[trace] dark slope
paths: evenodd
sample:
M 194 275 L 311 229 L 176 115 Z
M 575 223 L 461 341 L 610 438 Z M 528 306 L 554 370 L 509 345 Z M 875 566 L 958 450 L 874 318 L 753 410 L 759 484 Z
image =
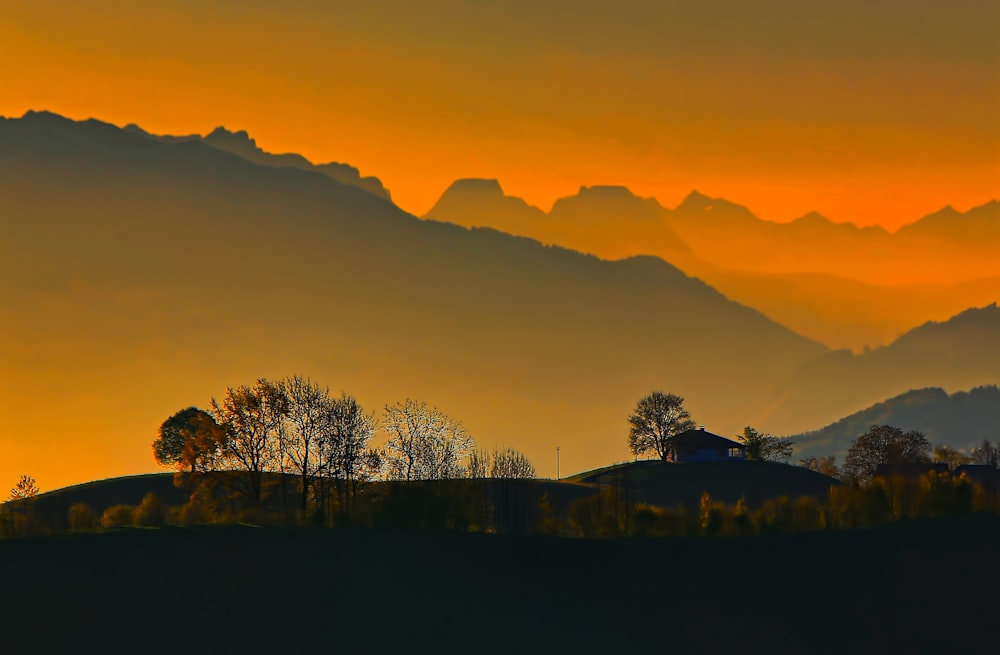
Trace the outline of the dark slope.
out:
M 300 372 L 356 394 L 372 408 L 410 396 L 424 398 L 463 420 L 482 443 L 512 444 L 539 461 L 561 442 L 566 466 L 580 470 L 606 461 L 624 445 L 623 419 L 640 394 L 659 387 L 685 394 L 693 411 L 730 432 L 745 424 L 766 401 L 767 387 L 824 350 L 653 257 L 609 262 L 492 231 L 418 220 L 378 197 L 314 172 L 258 166 L 198 142 L 163 143 L 95 121 L 76 123 L 48 114 L 31 114 L 20 120 L 0 120 L 0 196 L 4 197 L 0 274 L 18 283 L 4 290 L 9 319 L 0 327 L 1 351 L 13 372 L 3 390 L 10 403 L 37 402 L 32 388 L 56 385 L 63 398 L 44 429 L 25 419 L 10 426 L 44 441 L 49 433 L 99 421 L 108 426 L 101 440 L 117 459 L 123 447 L 137 453 L 127 467 L 150 466 L 147 435 L 177 407 L 205 403 L 229 385 Z
M 274 154 L 263 151 L 245 131 L 232 132 L 220 126 L 203 137 L 199 135 L 177 136 L 166 136 L 153 135 L 143 130 L 137 125 L 131 124 L 122 129 L 167 143 L 174 143 L 194 141 L 202 142 L 216 149 L 234 154 L 253 163 L 273 167 L 286 167 L 309 171 L 319 172 L 338 182 L 363 189 L 386 200 L 390 200 L 390 194 L 378 178 L 370 176 L 362 177 L 356 168 L 347 164 L 333 162 L 315 165 L 300 155 L 294 153 Z
M 993 441 L 1000 439 L 1000 389 L 994 385 L 950 394 L 939 388 L 930 388 L 910 391 L 869 407 L 818 430 L 795 435 L 797 457 L 834 454 L 842 458 L 853 441 L 873 425 L 888 424 L 907 430 L 922 431 L 934 445 L 946 445 L 968 451 L 986 439 Z
M 993 565 L 1000 526 L 993 517 L 901 523 L 870 530 L 757 537 L 600 540 L 542 539 L 436 532 L 322 531 L 245 528 L 143 530 L 0 541 L 0 575 L 7 593 L 0 595 L 5 647 L 12 652 L 93 653 L 175 653 L 179 648 L 194 652 L 276 653 L 293 648 L 324 652 L 393 653 L 636 652 L 817 654 L 915 652 L 991 652 L 996 630 L 990 621 L 970 620 L 994 605 L 1000 570 Z M 928 562 L 968 563 L 957 576 L 928 573 Z
M 944 322 L 930 322 L 907 333 L 888 346 L 855 355 L 845 351 L 836 351 L 822 356 L 802 367 L 781 388 L 783 396 L 770 415 L 774 425 L 799 425 L 797 430 L 775 430 L 784 433 L 804 431 L 809 419 L 824 416 L 822 423 L 829 423 L 870 406 L 873 398 L 889 398 L 913 389 L 938 386 L 950 391 L 1000 383 L 1000 310 L 995 303 L 985 307 L 970 309 Z

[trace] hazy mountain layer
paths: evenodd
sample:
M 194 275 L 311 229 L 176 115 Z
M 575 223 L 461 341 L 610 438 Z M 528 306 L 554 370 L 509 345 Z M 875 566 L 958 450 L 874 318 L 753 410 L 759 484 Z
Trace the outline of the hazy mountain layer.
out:
M 834 351 L 819 357 L 803 366 L 778 389 L 773 406 L 768 408 L 765 429 L 777 433 L 803 432 L 812 426 L 827 424 L 866 408 L 877 398 L 890 398 L 912 389 L 939 387 L 952 391 L 1000 383 L 1000 312 L 995 303 L 986 307 L 968 310 L 943 323 L 930 322 L 907 333 L 888 346 L 855 355 L 847 351 Z M 789 430 L 787 426 L 799 426 Z
M 489 230 L 418 220 L 383 199 L 315 172 L 261 165 L 190 139 L 170 144 L 95 121 L 75 123 L 50 114 L 27 114 L 22 120 L 0 120 L 0 275 L 9 282 L 2 287 L 0 427 L 4 480 L 23 471 L 60 469 L 61 480 L 40 480 L 43 487 L 153 468 L 149 445 L 161 420 L 186 405 L 204 405 L 227 386 L 298 373 L 354 394 L 371 410 L 409 396 L 424 400 L 463 420 L 482 445 L 507 444 L 525 451 L 543 475 L 555 473 L 555 445 L 561 445 L 563 471 L 583 470 L 627 457 L 625 418 L 641 395 L 657 388 L 683 394 L 695 418 L 717 432 L 731 433 L 757 418 L 772 386 L 826 350 L 651 256 L 611 262 Z
M 888 343 L 907 330 L 929 320 L 943 320 L 971 306 L 983 305 L 1000 299 L 1000 237 L 996 233 L 998 203 L 991 203 L 961 215 L 948 207 L 891 235 L 880 227 L 860 228 L 850 224 L 835 224 L 814 212 L 786 225 L 762 221 L 742 206 L 693 192 L 674 210 L 665 209 L 654 199 L 637 197 L 622 187 L 583 187 L 578 195 L 558 200 L 549 214 L 505 194 L 495 180 L 460 180 L 449 188 L 426 216 L 468 226 L 487 226 L 613 259 L 643 253 L 659 255 L 688 273 L 705 280 L 732 299 L 757 308 L 775 320 L 832 347 L 856 349 Z
M 945 445 L 969 451 L 986 439 L 996 442 L 1000 439 L 1000 389 L 993 385 L 950 394 L 939 388 L 929 388 L 909 391 L 844 418 L 821 429 L 796 435 L 796 457 L 833 454 L 842 459 L 854 439 L 869 430 L 872 425 L 887 424 L 907 430 L 921 430 L 934 445 Z

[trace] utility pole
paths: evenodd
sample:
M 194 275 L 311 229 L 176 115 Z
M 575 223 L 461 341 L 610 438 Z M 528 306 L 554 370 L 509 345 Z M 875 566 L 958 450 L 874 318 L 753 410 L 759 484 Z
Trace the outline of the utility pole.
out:
M 557 451 L 557 481 L 561 479 L 561 475 L 560 468 L 561 464 L 560 457 L 560 450 L 561 450 L 559 446 L 558 445 L 556 449 Z

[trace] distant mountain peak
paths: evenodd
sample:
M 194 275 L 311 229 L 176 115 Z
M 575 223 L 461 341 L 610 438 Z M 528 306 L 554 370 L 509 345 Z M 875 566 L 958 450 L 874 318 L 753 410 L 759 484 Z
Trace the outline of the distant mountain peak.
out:
M 676 210 L 697 211 L 704 211 L 711 208 L 715 200 L 703 194 L 696 190 L 692 190 L 677 207 Z
M 806 214 L 793 220 L 792 223 L 801 224 L 832 224 L 831 220 L 816 211 L 811 211 Z
M 479 195 L 504 196 L 505 194 L 498 180 L 494 178 L 462 178 L 454 181 L 444 193 L 473 193 Z
M 621 185 L 593 185 L 589 186 L 581 186 L 577 195 L 582 196 L 625 199 L 632 199 L 640 197 L 631 191 L 628 187 Z

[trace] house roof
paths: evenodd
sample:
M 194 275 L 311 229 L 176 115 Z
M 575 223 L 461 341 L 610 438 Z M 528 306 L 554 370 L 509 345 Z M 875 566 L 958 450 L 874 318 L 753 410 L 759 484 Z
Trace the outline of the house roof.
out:
M 676 435 L 673 439 L 673 444 L 675 448 L 693 449 L 732 448 L 745 448 L 744 444 L 707 431 L 703 428 L 692 428 Z

